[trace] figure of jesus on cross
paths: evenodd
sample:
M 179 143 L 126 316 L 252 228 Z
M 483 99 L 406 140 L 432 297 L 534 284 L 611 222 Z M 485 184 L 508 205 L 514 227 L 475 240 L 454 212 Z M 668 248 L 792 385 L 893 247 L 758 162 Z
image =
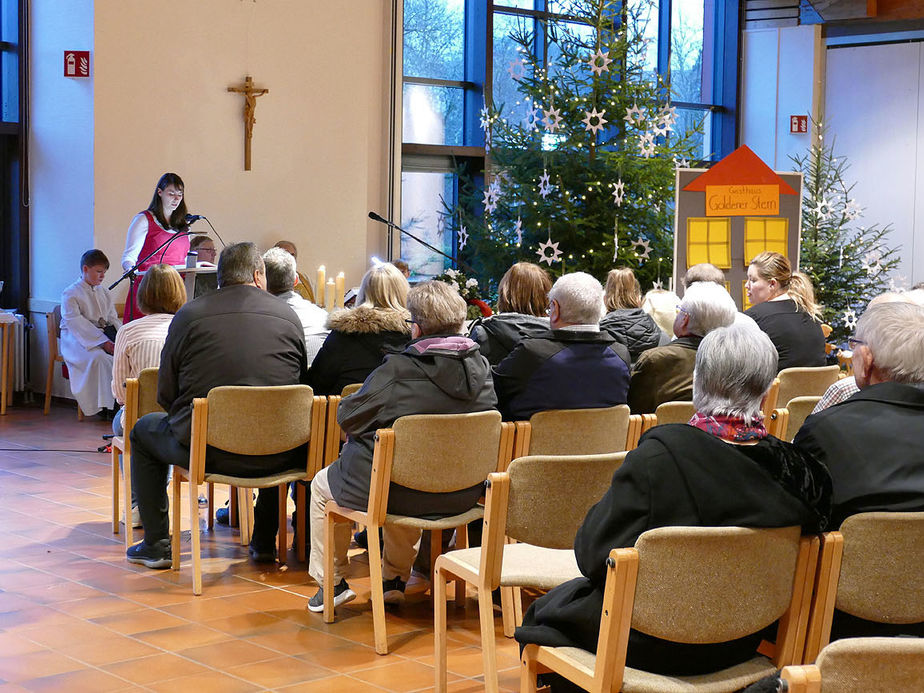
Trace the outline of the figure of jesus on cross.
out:
M 248 171 L 251 170 L 251 143 L 253 131 L 253 126 L 256 121 L 255 116 L 256 98 L 265 94 L 269 93 L 269 89 L 255 89 L 252 77 L 247 75 L 243 86 L 229 87 L 226 89 L 230 92 L 239 93 L 245 95 L 244 116 L 245 131 L 244 154 L 244 170 Z

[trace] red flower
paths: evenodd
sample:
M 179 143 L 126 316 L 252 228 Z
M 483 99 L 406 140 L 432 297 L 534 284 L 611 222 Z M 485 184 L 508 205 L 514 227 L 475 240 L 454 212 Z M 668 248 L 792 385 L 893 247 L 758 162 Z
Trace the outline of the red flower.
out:
M 476 306 L 480 311 L 483 317 L 490 317 L 493 313 L 493 312 L 489 305 L 483 301 L 479 299 L 468 299 L 467 302 L 470 305 Z

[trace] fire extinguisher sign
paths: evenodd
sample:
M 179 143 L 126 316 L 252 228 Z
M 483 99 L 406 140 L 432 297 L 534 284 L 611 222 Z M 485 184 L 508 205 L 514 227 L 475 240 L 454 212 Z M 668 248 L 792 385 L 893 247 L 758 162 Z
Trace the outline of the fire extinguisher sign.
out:
M 64 53 L 64 77 L 85 78 L 90 76 L 90 51 L 74 51 L 66 50 Z

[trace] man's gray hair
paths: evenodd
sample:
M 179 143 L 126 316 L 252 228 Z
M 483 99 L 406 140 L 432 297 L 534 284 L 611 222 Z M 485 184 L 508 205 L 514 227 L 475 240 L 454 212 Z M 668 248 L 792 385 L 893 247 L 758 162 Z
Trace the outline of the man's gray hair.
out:
M 412 287 L 407 293 L 407 308 L 411 315 L 412 321 L 418 325 L 422 335 L 441 334 L 459 334 L 466 318 L 467 304 L 455 287 L 441 281 L 431 280 Z
M 221 252 L 217 266 L 217 278 L 219 288 L 235 285 L 249 284 L 253 282 L 255 271 L 265 272 L 264 262 L 255 244 L 251 242 L 242 242 L 226 246 Z
M 915 304 L 902 302 L 875 304 L 865 311 L 858 321 L 856 332 L 857 339 L 866 344 L 872 354 L 874 364 L 888 380 L 906 384 L 924 384 L 924 307 Z
M 293 289 L 296 277 L 296 261 L 292 255 L 281 247 L 277 246 L 269 249 L 263 255 L 266 275 L 267 291 L 274 295 L 279 295 Z
M 698 263 L 688 268 L 682 280 L 682 283 L 685 289 L 694 283 L 700 281 L 718 283 L 724 286 L 725 276 L 723 271 L 711 263 Z
M 737 311 L 737 307 L 730 295 L 722 285 L 710 282 L 695 282 L 686 289 L 680 304 L 680 311 L 686 314 L 689 319 L 687 328 L 692 334 L 704 337 L 716 328 L 725 327 L 734 323 Z
M 604 289 L 600 282 L 589 274 L 582 272 L 576 272 L 563 275 L 554 283 L 549 293 L 549 300 L 558 302 L 560 322 L 572 324 L 598 324 L 605 312 L 604 301 Z
M 697 349 L 693 381 L 693 402 L 697 412 L 707 415 L 727 415 L 741 417 L 749 423 L 761 418 L 762 399 L 777 376 L 778 362 L 778 353 L 769 336 L 754 325 L 746 324 L 733 324 L 712 330 L 704 338 Z

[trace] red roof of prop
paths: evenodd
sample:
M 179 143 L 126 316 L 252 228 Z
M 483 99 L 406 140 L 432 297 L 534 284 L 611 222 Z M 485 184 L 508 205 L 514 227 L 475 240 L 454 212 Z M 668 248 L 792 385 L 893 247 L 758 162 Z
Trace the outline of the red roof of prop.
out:
M 780 193 L 795 195 L 796 191 L 771 169 L 746 145 L 742 145 L 732 153 L 714 165 L 707 171 L 700 175 L 683 188 L 684 191 L 705 191 L 706 185 L 778 185 Z

